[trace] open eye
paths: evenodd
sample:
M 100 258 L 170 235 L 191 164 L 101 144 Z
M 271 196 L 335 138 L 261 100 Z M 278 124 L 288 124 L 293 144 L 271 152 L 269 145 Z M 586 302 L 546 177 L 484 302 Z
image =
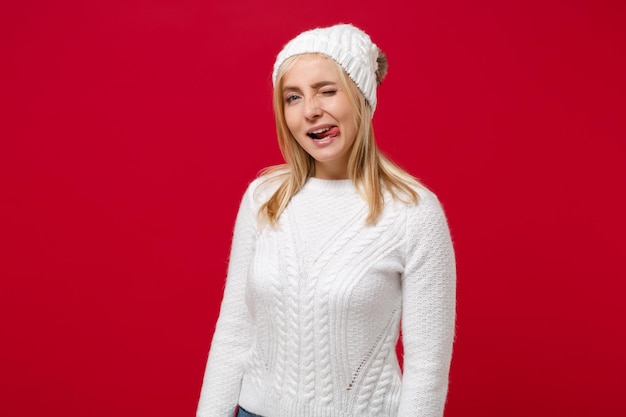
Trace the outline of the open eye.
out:
M 290 104 L 292 103 L 298 99 L 299 99 L 299 96 L 295 94 L 290 94 L 285 98 L 285 102 L 288 104 Z

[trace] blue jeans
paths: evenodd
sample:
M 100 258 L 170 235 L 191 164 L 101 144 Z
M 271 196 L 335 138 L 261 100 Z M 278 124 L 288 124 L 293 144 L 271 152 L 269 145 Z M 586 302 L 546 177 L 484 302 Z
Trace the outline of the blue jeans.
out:
M 239 408 L 239 409 L 236 417 L 262 417 L 262 416 L 255 414 L 249 412 L 240 407 Z

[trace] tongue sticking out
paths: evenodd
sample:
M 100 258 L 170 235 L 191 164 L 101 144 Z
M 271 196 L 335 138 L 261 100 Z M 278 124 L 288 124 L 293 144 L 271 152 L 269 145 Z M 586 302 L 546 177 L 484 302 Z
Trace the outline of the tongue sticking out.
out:
M 340 133 L 338 127 L 333 127 L 323 132 L 314 134 L 314 133 L 309 134 L 310 137 L 314 139 L 318 140 L 331 136 L 336 136 Z

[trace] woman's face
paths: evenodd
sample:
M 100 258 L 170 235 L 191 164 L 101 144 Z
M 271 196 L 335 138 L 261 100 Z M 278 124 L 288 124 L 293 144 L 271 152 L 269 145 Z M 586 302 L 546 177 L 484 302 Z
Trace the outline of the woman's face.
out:
M 282 80 L 282 95 L 284 102 L 284 115 L 287 126 L 298 143 L 315 161 L 315 178 L 334 179 L 348 178 L 348 162 L 351 149 L 355 141 L 357 130 L 354 114 L 347 91 L 342 87 L 335 64 L 328 58 L 314 54 L 306 54 L 297 58 L 284 74 Z

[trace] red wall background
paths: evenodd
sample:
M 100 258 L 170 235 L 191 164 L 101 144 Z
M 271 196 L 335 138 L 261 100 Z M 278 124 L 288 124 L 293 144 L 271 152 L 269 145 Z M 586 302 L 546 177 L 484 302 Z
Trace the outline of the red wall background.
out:
M 389 56 L 390 72 L 380 91 L 375 123 L 379 146 L 438 193 L 448 214 L 458 257 L 458 329 L 446 417 L 557 416 L 626 416 L 624 400 L 625 351 L 626 163 L 626 4 L 621 0 L 468 1 L 392 2 L 320 0 L 313 3 L 235 1 L 30 1 L 3 2 L 0 12 L 0 416 L 193 416 L 222 291 L 232 228 L 240 196 L 260 168 L 280 161 L 273 125 L 270 73 L 275 55 L 286 41 L 306 28 L 350 21 L 365 29 Z

